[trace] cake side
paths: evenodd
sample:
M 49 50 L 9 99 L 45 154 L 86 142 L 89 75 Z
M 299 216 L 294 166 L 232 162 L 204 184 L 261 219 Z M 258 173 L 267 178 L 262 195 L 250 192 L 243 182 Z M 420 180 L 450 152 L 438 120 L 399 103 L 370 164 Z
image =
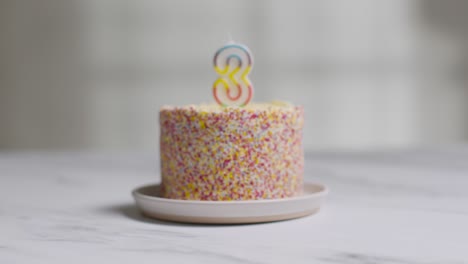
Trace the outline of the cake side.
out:
M 214 105 L 171 107 L 163 107 L 160 112 L 160 146 L 162 185 L 162 197 L 174 199 L 203 200 L 241 200 L 282 198 L 301 195 L 303 183 L 304 156 L 302 142 L 302 131 L 304 119 L 304 112 L 302 107 L 283 104 L 251 104 L 246 107 L 230 107 L 224 108 Z

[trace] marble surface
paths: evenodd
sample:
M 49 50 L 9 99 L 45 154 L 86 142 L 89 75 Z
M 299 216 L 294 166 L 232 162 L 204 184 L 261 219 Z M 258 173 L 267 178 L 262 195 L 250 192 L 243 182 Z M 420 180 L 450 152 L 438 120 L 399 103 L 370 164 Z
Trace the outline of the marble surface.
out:
M 100 154 L 84 153 L 0 152 L 0 263 L 235 263 L 364 263 L 368 264 L 427 263 L 468 263 L 468 146 L 442 148 L 381 152 L 353 153 L 308 153 L 306 161 L 306 180 L 328 184 L 331 192 L 323 209 L 318 215 L 289 221 L 251 225 L 217 226 L 189 225 L 155 221 L 142 217 L 135 209 L 130 191 L 137 186 L 158 181 L 158 159 L 152 153 Z

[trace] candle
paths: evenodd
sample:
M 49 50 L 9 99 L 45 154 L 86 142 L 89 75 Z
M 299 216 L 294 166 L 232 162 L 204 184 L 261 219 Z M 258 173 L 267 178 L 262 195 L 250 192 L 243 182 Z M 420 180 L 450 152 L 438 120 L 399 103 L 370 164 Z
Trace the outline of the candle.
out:
M 249 73 L 253 67 L 253 59 L 250 51 L 246 46 L 235 43 L 230 43 L 220 48 L 216 53 L 213 60 L 214 64 L 214 68 L 219 77 L 214 83 L 213 88 L 213 95 L 217 103 L 223 107 L 230 106 L 244 106 L 249 103 L 253 96 L 253 87 L 248 77 Z

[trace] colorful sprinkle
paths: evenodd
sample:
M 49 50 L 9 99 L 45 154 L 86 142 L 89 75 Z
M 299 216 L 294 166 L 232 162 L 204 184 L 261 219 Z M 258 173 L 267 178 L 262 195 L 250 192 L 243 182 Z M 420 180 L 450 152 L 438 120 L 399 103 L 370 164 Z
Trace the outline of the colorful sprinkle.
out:
M 163 107 L 160 112 L 160 125 L 161 129 L 160 142 L 162 182 L 162 196 L 166 198 L 192 200 L 242 200 L 286 198 L 302 194 L 304 159 L 302 141 L 302 132 L 304 116 L 303 108 L 284 104 L 276 104 L 252 104 L 245 107 L 222 107 L 215 105 L 201 106 Z

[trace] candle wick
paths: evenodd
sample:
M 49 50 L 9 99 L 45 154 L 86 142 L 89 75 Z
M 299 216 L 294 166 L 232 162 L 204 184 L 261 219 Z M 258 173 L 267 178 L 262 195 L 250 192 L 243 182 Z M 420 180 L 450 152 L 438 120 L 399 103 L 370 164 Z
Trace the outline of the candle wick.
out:
M 232 34 L 231 36 L 230 32 L 227 33 L 228 37 L 228 43 L 231 44 L 236 43 L 233 41 Z

